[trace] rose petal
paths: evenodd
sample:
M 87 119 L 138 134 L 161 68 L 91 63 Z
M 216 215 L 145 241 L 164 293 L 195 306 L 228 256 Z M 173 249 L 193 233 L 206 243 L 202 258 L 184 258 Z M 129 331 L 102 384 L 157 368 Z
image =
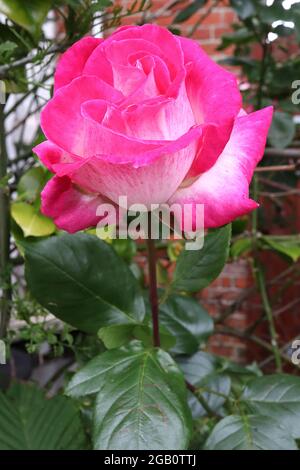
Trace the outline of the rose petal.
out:
M 36 153 L 39 158 L 42 162 L 51 172 L 56 173 L 55 169 L 58 165 L 62 165 L 75 163 L 79 161 L 79 157 L 70 154 L 59 147 L 53 143 L 49 141 L 44 141 L 36 146 L 32 149 L 34 153 Z
M 205 122 L 211 122 L 221 124 L 237 116 L 242 106 L 242 98 L 238 86 L 236 76 L 226 70 L 213 61 L 201 48 L 195 41 L 182 37 L 178 37 L 183 51 L 185 64 L 188 70 L 186 82 L 188 95 L 198 123 Z
M 189 146 L 177 152 L 159 158 L 149 165 L 138 168 L 134 168 L 131 164 L 119 164 L 106 162 L 97 158 L 91 158 L 87 162 L 71 175 L 72 181 L 88 191 L 96 191 L 118 204 L 120 196 L 127 196 L 129 205 L 137 203 L 146 205 L 149 209 L 151 204 L 165 203 L 176 190 L 181 183 L 189 169 L 194 157 L 195 149 L 195 142 L 192 142 Z
M 106 46 L 113 41 L 118 41 L 128 39 L 143 39 L 152 44 L 152 47 L 157 46 L 161 52 L 160 55 L 169 68 L 172 81 L 178 73 L 183 67 L 184 63 L 182 50 L 176 36 L 171 33 L 166 29 L 154 24 L 146 24 L 142 26 L 121 27 L 109 38 L 105 42 Z
M 166 94 L 169 87 L 171 83 L 170 74 L 166 64 L 160 56 L 154 55 L 143 55 L 138 53 L 134 53 L 128 57 L 129 63 L 135 63 L 137 67 L 141 68 L 147 76 L 153 69 L 153 73 L 155 81 L 159 94 Z
M 188 187 L 179 189 L 170 200 L 170 204 L 180 203 L 184 211 L 184 204 L 204 204 L 206 227 L 217 227 L 228 223 L 236 218 L 249 212 L 257 207 L 257 203 L 249 198 L 249 185 L 255 168 L 263 155 L 268 131 L 272 117 L 273 108 L 269 107 L 249 115 L 237 118 L 229 142 L 213 167 L 202 175 L 192 184 Z
M 68 152 L 76 155 L 85 157 L 96 153 L 102 150 L 96 147 L 101 143 L 102 135 L 97 132 L 97 123 L 91 120 L 84 118 L 81 113 L 81 105 L 86 101 L 94 99 L 103 99 L 109 102 L 116 102 L 121 100 L 123 95 L 106 83 L 95 77 L 82 76 L 74 80 L 68 85 L 60 89 L 50 101 L 46 105 L 41 114 L 41 126 L 47 138 Z
M 58 89 L 68 84 L 75 78 L 76 78 L 82 74 L 86 62 L 93 51 L 103 40 L 92 37 L 85 37 L 71 46 L 60 58 L 57 65 L 54 80 L 54 92 L 56 93 Z
M 131 138 L 114 131 L 92 119 L 88 118 L 84 111 L 84 103 L 91 100 L 100 99 L 112 103 L 120 101 L 122 95 L 104 82 L 94 77 L 82 76 L 74 80 L 68 85 L 59 90 L 53 98 L 48 102 L 41 115 L 41 126 L 48 139 L 67 152 L 85 158 L 97 155 L 106 160 L 121 163 L 131 163 L 137 167 L 144 165 L 157 158 L 172 152 L 177 152 L 188 145 L 202 134 L 202 128 L 193 128 L 176 140 L 172 141 L 158 140 L 144 140 Z
M 106 201 L 99 194 L 86 194 L 82 192 L 74 185 L 68 177 L 62 177 L 54 176 L 47 184 L 41 194 L 42 202 L 42 212 L 47 216 L 52 218 L 58 228 L 68 231 L 70 234 L 96 225 L 102 219 L 96 213 L 98 206 Z
M 237 81 L 236 77 L 212 61 L 196 42 L 189 39 L 180 37 L 179 39 L 184 54 L 187 71 L 187 75 L 186 82 L 187 92 L 197 123 L 206 123 L 207 125 L 204 140 L 199 148 L 197 157 L 192 167 L 188 177 L 193 177 L 209 169 L 215 162 L 229 139 L 234 121 L 240 110 L 242 105 L 242 99 L 237 85 Z
M 113 87 L 113 73 L 110 61 L 106 57 L 103 45 L 107 41 L 105 40 L 93 50 L 87 60 L 83 70 L 82 75 L 95 76 L 104 81 Z
M 191 127 L 195 125 L 195 120 L 186 95 L 185 85 L 182 82 L 177 98 L 173 98 L 161 96 L 151 100 L 140 103 L 136 105 L 127 106 L 123 108 L 123 103 L 121 108 L 111 107 L 107 109 L 102 124 L 104 124 L 112 130 L 140 140 L 175 140 L 187 133 Z M 85 112 L 88 108 L 89 115 L 98 117 L 100 107 L 91 102 L 86 102 L 83 107 Z

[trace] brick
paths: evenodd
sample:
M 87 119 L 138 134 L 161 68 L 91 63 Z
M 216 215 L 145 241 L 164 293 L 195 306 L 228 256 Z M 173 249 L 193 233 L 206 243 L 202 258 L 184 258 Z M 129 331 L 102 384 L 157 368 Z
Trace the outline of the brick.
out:
M 235 355 L 234 352 L 234 348 L 221 346 L 217 346 L 219 347 L 212 347 L 212 352 L 216 353 L 215 354 L 229 358 L 231 358 Z
M 212 29 L 212 37 L 214 37 L 216 39 L 221 38 L 223 35 L 228 34 L 232 32 L 232 30 L 231 26 L 213 26 Z
M 210 303 L 201 302 L 201 304 L 207 311 L 212 317 L 214 317 L 218 316 L 219 312 L 219 309 L 217 305 Z
M 157 21 L 156 19 L 155 23 L 165 27 L 170 26 L 172 23 L 172 18 L 169 16 L 161 16 Z
M 228 8 L 227 10 L 223 12 L 223 24 L 226 25 L 230 25 L 230 26 L 234 23 L 238 22 L 238 18 L 234 11 Z
M 244 289 L 250 286 L 251 284 L 249 278 L 241 278 L 243 277 L 236 279 L 235 284 L 237 288 Z
M 205 27 L 201 26 L 194 32 L 193 37 L 193 39 L 198 40 L 214 39 L 214 35 L 212 27 Z
M 189 2 L 189 0 L 184 0 L 186 1 L 180 1 L 182 2 L 175 3 L 175 5 L 171 8 L 172 12 L 177 13 L 187 6 L 188 6 Z M 154 9 L 154 3 L 156 2 L 153 2 L 153 7 L 152 9 L 156 10 L 156 6 Z M 164 1 L 163 3 L 165 3 Z
M 202 299 L 206 299 L 209 298 L 209 297 L 211 294 L 210 290 L 207 288 L 205 289 L 203 289 L 200 295 L 201 300 Z
M 231 287 L 232 283 L 231 278 L 227 277 L 223 277 L 225 278 L 222 278 L 221 282 L 223 287 Z
M 246 314 L 243 314 L 242 316 L 238 318 L 233 315 L 227 318 L 225 324 L 229 327 L 240 330 L 240 331 L 246 328 L 247 326 L 247 319 Z
M 201 8 L 194 14 L 183 23 L 181 23 L 187 25 L 191 26 L 194 26 L 197 21 L 204 15 L 207 10 L 207 8 L 203 7 L 205 8 Z M 216 21 L 218 22 L 220 19 L 219 15 L 217 20 L 213 18 L 212 22 L 206 22 L 205 24 L 212 24 L 213 23 Z M 213 13 L 212 12 L 209 16 L 213 15 Z M 204 24 L 204 23 L 205 22 L 201 22 L 201 24 Z
M 122 26 L 127 25 L 131 25 L 137 23 L 140 19 L 140 15 L 134 15 L 126 17 L 125 17 L 121 19 L 121 24 Z
M 215 11 L 213 10 L 201 23 L 202 26 L 207 25 L 222 24 L 223 22 L 223 16 L 222 12 L 215 10 Z
M 201 46 L 207 54 L 211 56 L 214 55 L 216 56 L 218 53 L 217 48 L 219 44 L 214 42 L 212 43 L 207 44 L 200 41 L 200 44 Z
M 155 11 L 162 8 L 165 5 L 166 1 L 164 0 L 154 0 L 154 1 L 152 0 L 152 6 L 150 10 L 153 11 Z M 132 1 L 132 0 L 128 2 L 131 3 L 132 3 Z M 188 1 L 185 2 L 188 3 Z
M 214 289 L 218 287 L 221 287 L 222 285 L 220 278 L 218 278 L 214 280 L 210 285 L 210 289 Z

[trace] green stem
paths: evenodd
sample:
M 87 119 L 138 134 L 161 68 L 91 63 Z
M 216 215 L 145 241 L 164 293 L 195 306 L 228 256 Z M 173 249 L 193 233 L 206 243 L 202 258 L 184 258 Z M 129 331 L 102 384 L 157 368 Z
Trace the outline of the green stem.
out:
M 272 351 L 274 356 L 277 371 L 280 372 L 282 371 L 282 365 L 281 356 L 277 340 L 277 334 L 271 306 L 268 295 L 266 285 L 264 274 L 259 260 L 258 253 L 258 238 L 257 234 L 258 224 L 258 213 L 256 209 L 252 214 L 252 242 L 254 262 L 254 273 L 258 289 L 262 300 L 263 308 L 267 318 L 271 340 Z M 258 185 L 258 180 L 255 174 L 252 183 L 252 196 L 254 200 L 258 199 L 259 190 Z
M 206 412 L 208 416 L 213 417 L 219 418 L 219 415 L 212 410 L 209 405 L 207 401 L 202 394 L 198 388 L 187 381 L 186 380 L 186 385 L 189 390 L 193 393 L 200 403 Z
M 253 334 L 250 334 L 227 327 L 221 327 L 216 330 L 216 332 L 225 335 L 229 335 L 235 337 L 240 338 L 244 340 L 250 341 L 256 344 L 267 351 L 273 354 L 273 350 L 272 345 L 268 344 L 270 343 Z M 291 365 L 291 358 L 286 354 L 284 354 L 280 349 L 280 355 L 281 359 L 285 361 L 287 364 Z
M 254 210 L 251 215 L 252 221 L 252 231 L 253 249 L 257 250 L 257 239 L 258 219 L 258 211 Z M 252 199 L 256 201 L 257 200 L 259 195 L 258 180 L 257 175 L 254 173 L 252 181 L 251 194 L 252 192 Z
M 265 278 L 258 255 L 258 212 L 256 209 L 252 214 L 252 233 L 254 260 L 254 272 L 257 285 L 262 301 L 264 311 L 267 317 L 271 339 L 271 346 L 275 361 L 277 371 L 282 372 L 282 366 L 281 355 L 277 340 L 277 334 L 271 306 L 268 295 L 266 285 Z M 267 42 L 267 36 L 261 41 L 262 53 L 262 57 L 260 75 L 257 97 L 257 109 L 260 109 L 262 105 L 263 95 L 263 90 L 267 69 L 267 58 L 269 50 L 269 46 Z M 259 194 L 258 177 L 254 174 L 252 185 L 252 196 L 254 200 L 258 199 Z
M 152 316 L 153 334 L 153 343 L 154 347 L 160 347 L 159 319 L 159 304 L 157 288 L 156 265 L 156 253 L 155 242 L 151 238 L 151 211 L 148 214 L 148 237 L 147 241 L 148 255 L 149 277 L 149 296 L 151 307 Z
M 261 266 L 258 260 L 255 260 L 254 264 L 255 268 L 255 271 L 257 282 L 262 300 L 264 310 L 266 314 L 269 326 L 269 330 L 271 338 L 271 344 L 276 366 L 277 372 L 282 372 L 282 364 L 280 351 L 277 339 L 277 334 L 273 315 L 266 287 L 265 279 L 263 271 Z
M 10 243 L 10 225 L 9 202 L 9 191 L 5 186 L 0 189 L 0 289 L 2 289 L 2 297 L 0 301 L 0 339 L 4 337 L 6 333 L 7 326 L 9 319 L 11 300 L 10 264 L 10 257 L 9 253 Z M 7 163 L 8 163 L 5 139 L 4 118 L 4 105 L 0 104 L 0 180 L 7 175 Z

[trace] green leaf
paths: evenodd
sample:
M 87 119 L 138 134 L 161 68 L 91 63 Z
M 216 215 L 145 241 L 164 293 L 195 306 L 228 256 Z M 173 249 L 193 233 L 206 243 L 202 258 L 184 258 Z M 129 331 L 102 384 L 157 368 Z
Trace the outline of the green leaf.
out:
M 272 25 L 272 23 L 278 20 L 283 20 L 281 21 L 288 19 L 287 16 L 287 12 L 283 6 L 282 4 L 282 0 L 275 0 L 273 4 L 271 6 L 261 5 L 259 7 L 259 17 L 261 21 L 269 25 Z
M 142 342 L 144 346 L 149 347 L 153 346 L 153 330 L 152 325 L 139 325 L 134 327 L 133 332 L 134 337 Z M 161 346 L 166 350 L 173 348 L 176 342 L 176 340 L 168 330 L 161 324 L 159 327 Z
M 0 179 L 0 189 L 4 189 L 2 190 L 7 191 L 9 188 L 9 181 L 12 176 L 12 174 L 8 173 Z
M 11 388 L 7 394 L 0 392 L 0 450 L 73 450 L 85 448 L 85 438 L 82 425 L 78 411 L 72 401 L 62 396 L 57 396 L 51 399 L 46 399 L 42 391 L 31 385 L 16 384 Z
M 176 339 L 176 343 L 171 352 L 178 354 L 192 354 L 198 350 L 202 342 L 206 341 L 209 336 L 213 333 L 214 325 L 212 318 L 209 315 L 201 306 L 197 300 L 189 297 L 177 295 L 170 295 L 165 302 L 160 305 L 159 314 L 160 322 L 169 332 L 173 334 Z
M 296 130 L 296 126 L 293 119 L 293 116 L 287 113 L 277 111 L 274 115 L 270 130 L 269 132 L 268 139 L 271 145 L 276 148 L 282 149 L 288 147 L 293 140 L 295 136 Z
M 166 286 L 169 282 L 169 277 L 167 268 L 164 266 L 163 265 L 159 259 L 156 264 L 156 272 L 157 284 L 162 286 Z
M 0 56 L 10 56 L 14 51 L 17 48 L 17 44 L 13 42 L 8 40 L 1 44 L 0 45 Z
M 249 220 L 248 216 L 244 216 L 236 219 L 232 222 L 232 237 L 244 234 L 244 233 L 247 229 L 248 224 Z
M 183 376 L 170 356 L 164 351 L 157 349 L 144 349 L 138 344 L 134 343 L 130 348 L 109 351 L 95 358 L 74 376 L 67 388 L 66 393 L 75 397 L 93 393 L 97 393 L 96 403 L 94 415 L 94 449 L 147 450 L 153 450 L 186 449 L 191 435 L 191 418 L 186 399 L 186 389 Z
M 19 181 L 17 189 L 19 198 L 28 202 L 34 201 L 39 197 L 42 190 L 48 178 L 46 171 L 41 167 L 34 167 L 29 170 L 23 174 Z
M 133 337 L 133 330 L 134 326 L 130 324 L 118 324 L 116 325 L 112 325 L 100 328 L 98 332 L 98 337 L 102 340 L 104 344 L 107 349 L 113 349 L 118 348 L 129 342 Z
M 294 28 L 289 26 L 286 26 L 282 24 L 281 24 L 272 29 L 272 33 L 273 32 L 279 36 L 284 37 L 286 37 L 294 34 L 295 32 Z
M 178 241 L 174 242 L 168 243 L 167 247 L 167 251 L 168 257 L 172 262 L 176 262 L 183 248 L 183 246 L 182 241 Z
M 177 14 L 174 20 L 174 23 L 180 23 L 184 22 L 190 18 L 193 15 L 203 6 L 204 6 L 207 1 L 208 0 L 194 0 L 192 3 L 182 10 Z
M 204 245 L 201 250 L 186 250 L 182 251 L 178 259 L 175 271 L 172 285 L 173 289 L 184 290 L 190 292 L 196 292 L 208 286 L 221 272 L 227 260 L 229 252 L 229 247 L 231 235 L 231 226 L 230 224 L 208 234 L 205 238 Z
M 196 387 L 211 409 L 212 410 L 218 412 L 224 403 L 231 389 L 231 381 L 229 376 L 221 372 L 221 367 L 219 363 L 219 358 L 208 353 L 199 351 L 192 356 L 181 357 L 177 358 L 177 362 L 183 371 L 187 381 Z M 202 406 L 194 394 L 189 394 L 189 403 L 194 419 L 207 415 L 206 411 Z
M 291 9 L 292 11 L 293 19 L 295 26 L 296 36 L 299 43 L 300 41 L 300 5 L 298 4 L 294 4 Z
M 261 414 L 275 418 L 286 427 L 295 438 L 300 438 L 300 378 L 289 375 L 272 375 L 258 378 L 250 382 L 243 393 L 242 400 L 247 403 L 250 409 L 255 413 Z
M 237 258 L 251 250 L 253 245 L 251 238 L 240 238 L 233 243 L 230 250 L 232 258 Z
M 15 70 L 14 68 L 14 74 L 11 78 L 7 79 L 4 80 L 5 88 L 7 94 L 20 93 L 26 93 L 28 90 L 28 85 L 26 82 L 27 79 L 25 73 L 25 68 L 21 69 L 20 68 L 16 68 Z
M 186 378 L 188 382 L 194 385 L 200 383 L 202 379 L 214 373 L 218 364 L 217 357 L 205 352 L 200 351 L 192 356 L 184 356 L 177 358 L 177 362 L 183 371 Z
M 103 342 L 107 349 L 115 349 L 129 343 L 131 340 L 136 339 L 142 341 L 143 345 L 150 348 L 153 344 L 153 333 L 152 326 L 148 325 L 121 324 L 119 325 L 112 325 L 101 328 L 98 332 L 98 336 Z M 174 337 L 160 324 L 160 334 L 161 346 L 166 350 L 168 350 L 174 346 L 176 341 Z
M 2 52 L 0 55 L 0 64 L 7 64 L 14 60 L 20 59 L 26 55 L 34 46 L 28 32 L 19 28 L 14 25 L 10 26 L 8 22 L 5 24 L 0 23 L 0 41 Z M 28 77 L 26 77 L 25 66 L 21 66 L 14 69 L 14 72 L 9 74 L 9 78 L 7 77 L 4 82 L 6 93 L 26 93 L 28 90 Z M 13 43 L 16 47 L 13 48 Z
M 141 286 L 144 286 L 144 272 L 142 268 L 135 262 L 133 262 L 129 264 L 129 268 L 135 278 Z
M 220 374 L 227 375 L 234 380 L 237 376 L 241 380 L 249 380 L 262 374 L 255 363 L 246 367 L 245 367 L 235 363 L 224 357 L 213 355 L 203 351 L 199 351 L 191 356 L 181 356 L 177 358 L 177 362 L 183 371 L 187 381 L 194 385 L 200 384 L 205 378 Z
M 222 42 L 220 46 L 219 45 L 218 50 L 222 50 L 232 45 L 241 45 L 246 44 L 253 41 L 255 38 L 254 34 L 246 28 L 241 28 L 236 31 L 232 33 L 228 34 L 224 34 L 222 37 Z
M 112 242 L 112 246 L 118 255 L 126 261 L 130 263 L 133 257 L 136 253 L 136 244 L 133 240 L 129 239 L 113 239 Z
M 16 202 L 11 204 L 11 213 L 12 217 L 15 221 L 22 229 L 25 237 L 32 236 L 37 237 L 41 237 L 50 235 L 54 233 L 56 229 L 55 225 L 51 219 L 43 215 L 38 209 L 31 205 L 27 203 L 23 202 Z
M 90 5 L 91 11 L 93 12 L 97 12 L 103 10 L 103 9 L 108 7 L 113 6 L 113 2 L 109 0 L 97 0 Z M 71 2 L 69 3 L 74 3 L 74 7 L 76 7 L 76 0 L 68 0 Z
M 244 20 L 252 16 L 256 15 L 256 8 L 255 4 L 253 0 L 231 0 L 230 2 L 232 7 L 233 7 L 239 17 L 243 20 Z
M 286 428 L 279 422 L 267 416 L 250 416 L 244 415 L 242 416 L 228 416 L 220 421 L 216 426 L 206 442 L 205 448 L 208 450 L 297 450 L 296 444 Z
M 50 10 L 52 1 L 48 0 L 26 0 L 26 2 L 21 0 L 0 0 L 0 12 L 4 13 L 6 16 L 16 23 L 21 26 L 35 36 L 39 36 L 41 32 L 41 26 L 45 19 L 49 10 Z
M 274 236 L 263 236 L 260 240 L 275 251 L 284 255 L 291 259 L 293 262 L 297 262 L 300 257 L 300 236 L 294 236 L 289 237 L 281 236 L 276 237 Z
M 285 111 L 291 118 L 298 109 L 292 101 L 290 96 L 291 90 L 291 86 L 293 82 L 299 79 L 300 73 L 300 61 L 298 57 L 297 59 L 286 61 L 282 63 L 274 65 L 273 71 L 269 79 L 268 88 L 268 94 L 276 100 L 279 98 L 278 107 L 281 111 Z M 283 100 L 287 102 L 289 101 L 290 105 L 288 110 L 286 106 L 282 106 Z
M 33 295 L 41 304 L 59 318 L 73 326 L 89 333 L 96 333 L 101 327 L 117 324 L 134 324 L 142 321 L 145 314 L 144 302 L 136 280 L 124 261 L 118 257 L 112 248 L 106 243 L 91 235 L 83 234 L 76 234 L 72 235 L 64 235 L 33 243 L 23 243 L 25 250 L 25 264 L 27 284 Z
M 255 363 L 245 366 L 238 364 L 233 362 L 227 358 L 221 356 L 217 358 L 218 364 L 218 368 L 220 372 L 228 374 L 232 378 L 237 379 L 241 381 L 247 381 L 256 377 L 262 376 L 262 373 L 257 364 Z
M 217 373 L 203 378 L 196 387 L 198 392 L 200 392 L 205 401 L 208 405 L 211 410 L 217 413 L 223 412 L 221 409 L 226 400 L 226 398 L 229 394 L 231 389 L 231 381 L 229 376 L 222 374 Z M 203 407 L 195 395 L 195 394 L 190 393 L 188 402 L 191 409 L 193 418 L 196 419 L 207 415 L 207 411 Z
M 255 61 L 255 60 L 248 57 L 240 56 L 236 57 L 234 56 L 231 56 L 218 60 L 218 63 L 221 65 L 238 66 L 242 66 L 247 67 L 250 69 L 258 66 L 258 61 Z

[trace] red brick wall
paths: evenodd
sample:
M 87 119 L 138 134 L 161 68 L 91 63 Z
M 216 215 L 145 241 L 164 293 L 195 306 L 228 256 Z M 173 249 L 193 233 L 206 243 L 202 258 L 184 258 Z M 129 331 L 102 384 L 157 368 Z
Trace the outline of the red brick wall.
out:
M 232 262 L 227 264 L 219 277 L 207 288 L 202 291 L 198 296 L 202 304 L 213 317 L 217 319 L 231 307 L 234 303 L 238 302 L 245 290 L 253 285 L 251 273 L 251 267 L 246 259 Z M 248 351 L 247 344 L 241 339 L 229 335 L 219 334 L 215 334 L 211 339 L 209 343 L 209 349 L 213 352 L 230 358 L 238 362 L 247 362 L 248 358 Z M 242 332 L 249 324 L 249 319 L 245 306 L 245 302 L 241 302 L 241 304 L 233 309 L 233 313 L 224 321 L 224 325 Z

